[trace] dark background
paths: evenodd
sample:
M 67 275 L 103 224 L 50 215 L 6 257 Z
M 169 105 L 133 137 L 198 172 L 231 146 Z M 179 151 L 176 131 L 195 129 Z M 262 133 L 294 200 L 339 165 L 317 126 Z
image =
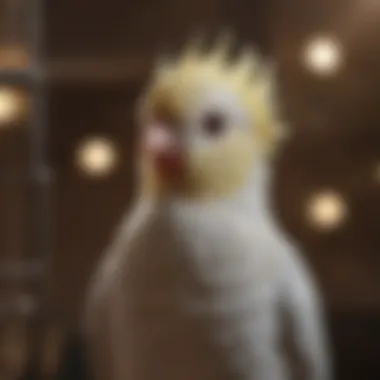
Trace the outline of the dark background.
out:
M 338 379 L 380 380 L 380 181 L 374 174 L 380 159 L 380 5 L 374 0 L 137 0 L 55 0 L 46 2 L 47 86 L 48 91 L 49 157 L 54 176 L 52 190 L 52 280 L 51 303 L 54 317 L 50 320 L 53 348 L 60 347 L 58 355 L 67 359 L 60 367 L 61 376 L 72 379 L 77 375 L 66 370 L 73 362 L 73 352 L 65 344 L 78 333 L 85 286 L 95 262 L 110 239 L 114 228 L 127 208 L 133 192 L 133 119 L 134 101 L 146 78 L 155 54 L 165 47 L 178 47 L 199 27 L 211 34 L 226 26 L 232 27 L 240 41 L 257 44 L 262 51 L 277 60 L 286 118 L 293 133 L 277 163 L 274 197 L 278 217 L 285 228 L 299 240 L 321 286 L 327 305 Z M 342 70 L 334 78 L 324 79 L 313 75 L 304 68 L 298 57 L 304 43 L 309 37 L 320 33 L 334 34 L 345 48 L 345 61 Z M 75 166 L 74 152 L 83 137 L 103 135 L 116 143 L 121 157 L 117 170 L 105 179 L 98 180 L 81 175 Z M 21 227 L 26 214 L 26 188 L 14 183 L 2 185 L 1 200 L 3 233 L 8 245 L 5 249 L 21 253 L 27 243 L 27 229 Z M 330 231 L 321 231 L 309 223 L 305 215 L 305 206 L 313 193 L 326 190 L 336 191 L 344 197 L 348 211 L 344 225 Z M 0 166 L 14 165 L 21 173 L 27 165 L 27 128 L 4 130 L 0 148 Z

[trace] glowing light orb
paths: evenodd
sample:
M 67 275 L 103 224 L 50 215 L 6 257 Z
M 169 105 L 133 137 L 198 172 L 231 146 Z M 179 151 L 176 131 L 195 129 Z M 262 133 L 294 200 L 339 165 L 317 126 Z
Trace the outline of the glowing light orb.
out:
M 304 54 L 304 62 L 307 68 L 314 73 L 323 76 L 331 76 L 336 74 L 342 66 L 343 58 L 343 54 L 341 46 L 335 39 L 327 37 L 320 37 L 312 39 L 307 42 L 303 52 Z
M 0 126 L 8 125 L 13 122 L 17 121 L 23 113 L 25 105 L 25 101 L 23 97 L 20 92 L 11 88 L 7 87 L 0 87 Z
M 113 143 L 108 139 L 101 137 L 93 137 L 87 139 L 78 146 L 76 154 L 76 161 L 79 168 L 82 172 L 84 174 L 91 177 L 104 177 L 110 175 L 114 169 L 115 169 L 118 157 L 117 151 Z
M 332 230 L 342 225 L 342 223 L 346 220 L 348 213 L 347 204 L 341 195 L 332 191 L 327 191 L 318 193 L 311 197 L 307 205 L 307 217 L 314 227 L 321 230 Z

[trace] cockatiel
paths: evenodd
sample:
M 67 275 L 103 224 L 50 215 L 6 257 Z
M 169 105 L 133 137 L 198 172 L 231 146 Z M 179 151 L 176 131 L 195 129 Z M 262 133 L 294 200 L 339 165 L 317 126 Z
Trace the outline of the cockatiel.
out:
M 271 94 L 275 80 L 273 73 L 254 51 L 246 49 L 236 59 L 229 59 L 229 44 L 222 39 L 214 48 L 204 51 L 192 42 L 179 57 L 158 67 L 142 98 L 139 108 L 139 121 L 141 134 L 139 156 L 139 192 L 133 208 L 122 223 L 115 240 L 102 260 L 91 285 L 87 305 L 86 331 L 94 370 L 100 380 L 284 380 L 289 379 L 330 380 L 330 359 L 319 296 L 312 279 L 295 247 L 276 224 L 270 205 L 271 157 L 280 141 L 280 123 Z

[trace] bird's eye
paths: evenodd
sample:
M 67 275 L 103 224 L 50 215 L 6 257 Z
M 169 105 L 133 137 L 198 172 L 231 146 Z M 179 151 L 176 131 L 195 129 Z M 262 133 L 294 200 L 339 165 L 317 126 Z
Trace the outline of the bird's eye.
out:
M 221 135 L 225 129 L 226 125 L 224 116 L 221 113 L 217 112 L 211 112 L 206 114 L 203 118 L 202 123 L 202 128 L 205 133 L 210 136 L 216 136 L 214 137 Z

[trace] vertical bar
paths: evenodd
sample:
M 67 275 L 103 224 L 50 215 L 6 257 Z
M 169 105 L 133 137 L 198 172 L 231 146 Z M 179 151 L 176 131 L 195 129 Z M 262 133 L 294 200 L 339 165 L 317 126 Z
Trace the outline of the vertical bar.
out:
M 30 90 L 32 95 L 30 125 L 30 134 L 31 154 L 30 158 L 31 166 L 30 171 L 31 198 L 29 222 L 30 236 L 32 249 L 27 260 L 38 259 L 42 265 L 41 278 L 37 278 L 36 287 L 34 293 L 38 303 L 37 313 L 31 321 L 30 342 L 30 349 L 25 377 L 33 376 L 38 378 L 42 375 L 41 364 L 41 358 L 43 354 L 46 322 L 49 317 L 50 276 L 51 272 L 50 259 L 50 203 L 49 190 L 50 178 L 48 169 L 47 148 L 48 129 L 47 124 L 47 107 L 46 90 L 44 76 L 44 61 L 45 55 L 44 38 L 45 0 L 30 0 L 28 10 L 30 19 L 29 42 L 31 63 L 30 68 L 32 82 Z
M 30 35 L 31 39 L 30 43 L 31 51 L 31 73 L 34 79 L 31 87 L 32 98 L 31 131 L 30 135 L 31 141 L 31 169 L 32 191 L 32 225 L 31 227 L 34 251 L 33 256 L 37 255 L 43 262 L 44 266 L 44 272 L 39 296 L 43 298 L 42 303 L 47 301 L 47 291 L 49 288 L 48 278 L 50 273 L 50 246 L 49 242 L 50 232 L 50 212 L 49 208 L 50 202 L 49 190 L 50 178 L 48 167 L 48 130 L 47 121 L 48 115 L 46 89 L 44 77 L 44 60 L 45 56 L 44 45 L 44 0 L 33 0 L 31 3 L 31 31 Z

